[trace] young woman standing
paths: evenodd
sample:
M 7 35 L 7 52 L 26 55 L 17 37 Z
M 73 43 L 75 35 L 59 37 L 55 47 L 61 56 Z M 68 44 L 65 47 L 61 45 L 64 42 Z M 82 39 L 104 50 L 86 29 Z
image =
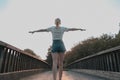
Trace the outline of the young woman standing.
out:
M 53 63 L 52 67 L 53 73 L 53 80 L 56 80 L 57 76 L 57 63 L 59 67 L 59 80 L 63 79 L 62 78 L 63 65 L 64 55 L 64 54 L 66 50 L 66 49 L 62 40 L 64 32 L 73 31 L 79 30 L 84 31 L 86 30 L 84 29 L 72 28 L 68 28 L 60 26 L 61 22 L 62 21 L 58 18 L 56 18 L 55 21 L 55 26 L 50 27 L 46 29 L 42 29 L 34 31 L 30 31 L 29 33 L 33 33 L 32 34 L 36 32 L 51 32 L 52 34 L 53 43 L 52 44 L 52 50 L 51 48 Z

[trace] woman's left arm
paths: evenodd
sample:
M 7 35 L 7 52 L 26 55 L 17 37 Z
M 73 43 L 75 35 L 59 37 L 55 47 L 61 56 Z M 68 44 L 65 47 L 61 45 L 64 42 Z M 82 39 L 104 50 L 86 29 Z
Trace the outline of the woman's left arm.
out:
M 76 31 L 77 30 L 86 31 L 86 29 L 76 28 L 69 28 L 68 31 Z

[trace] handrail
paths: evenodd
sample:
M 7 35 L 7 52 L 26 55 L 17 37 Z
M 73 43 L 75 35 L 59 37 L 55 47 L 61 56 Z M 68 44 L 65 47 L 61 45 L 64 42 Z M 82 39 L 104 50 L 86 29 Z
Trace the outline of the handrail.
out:
M 17 71 L 32 69 L 47 68 L 49 68 L 50 67 L 48 63 L 42 60 L 35 56 L 23 51 L 24 50 L 21 50 L 13 46 L 2 41 L 0 41 L 0 73 L 12 72 Z
M 30 56 L 36 59 L 41 60 L 41 61 L 47 63 L 45 64 L 49 64 L 46 62 L 34 55 L 32 55 L 20 49 L 13 46 L 2 41 L 0 41 L 0 45 L 4 46 L 5 47 L 10 48 L 17 51 L 22 53 L 23 54 Z
M 118 47 L 115 47 L 105 50 L 89 56 L 79 59 L 67 65 L 66 64 L 66 68 L 70 68 L 85 69 L 91 69 L 98 70 L 111 71 L 120 72 L 120 46 L 116 46 Z

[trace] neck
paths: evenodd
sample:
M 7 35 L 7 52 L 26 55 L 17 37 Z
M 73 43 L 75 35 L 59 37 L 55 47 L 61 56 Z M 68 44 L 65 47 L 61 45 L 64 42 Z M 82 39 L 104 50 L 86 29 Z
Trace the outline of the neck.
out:
M 61 27 L 58 25 L 56 25 L 56 27 Z

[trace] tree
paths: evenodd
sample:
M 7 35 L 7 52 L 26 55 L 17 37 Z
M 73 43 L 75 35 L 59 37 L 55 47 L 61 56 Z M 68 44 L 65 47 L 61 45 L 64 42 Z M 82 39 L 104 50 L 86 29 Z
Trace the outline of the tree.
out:
M 51 45 L 48 49 L 47 56 L 46 55 L 47 59 L 45 61 L 52 66 L 52 62 L 51 49 Z
M 103 34 L 103 35 L 97 38 L 92 37 L 88 39 L 81 42 L 75 46 L 69 51 L 66 53 L 65 58 L 65 63 L 66 65 L 76 60 L 80 59 L 89 55 L 96 54 L 96 53 L 101 51 L 107 49 L 120 45 L 120 30 L 118 34 L 114 36 L 114 35 Z
M 30 53 L 29 54 L 37 57 L 38 58 L 42 58 L 39 56 L 35 54 L 37 53 L 34 53 L 34 51 L 30 49 L 24 49 L 24 52 Z

